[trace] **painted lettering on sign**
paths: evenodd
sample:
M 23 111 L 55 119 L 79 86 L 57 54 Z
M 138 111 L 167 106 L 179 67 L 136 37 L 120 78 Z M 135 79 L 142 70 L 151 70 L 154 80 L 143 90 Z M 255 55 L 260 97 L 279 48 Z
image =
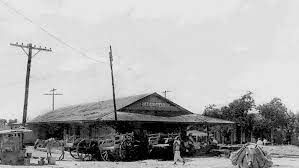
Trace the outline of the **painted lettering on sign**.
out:
M 166 103 L 151 102 L 143 102 L 142 101 L 141 106 L 152 107 L 169 107 L 170 105 Z

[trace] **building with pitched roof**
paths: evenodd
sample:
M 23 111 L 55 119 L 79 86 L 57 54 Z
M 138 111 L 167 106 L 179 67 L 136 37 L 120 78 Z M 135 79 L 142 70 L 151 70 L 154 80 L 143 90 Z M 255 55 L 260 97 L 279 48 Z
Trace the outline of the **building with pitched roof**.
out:
M 104 134 L 108 134 L 115 131 L 110 127 L 117 124 L 118 132 L 127 132 L 139 130 L 145 130 L 150 133 L 165 132 L 176 132 L 181 130 L 187 126 L 196 124 L 203 125 L 233 124 L 233 122 L 204 116 L 199 114 L 195 114 L 173 102 L 156 93 L 152 93 L 150 94 L 145 94 L 126 97 L 116 99 L 117 121 L 115 119 L 113 104 L 113 100 L 109 100 L 91 103 L 75 105 L 67 107 L 60 108 L 37 117 L 32 120 L 28 123 L 33 130 L 38 134 L 37 136 L 41 138 L 46 138 L 56 136 L 60 138 L 69 135 L 74 135 L 82 137 L 90 137 L 95 138 Z

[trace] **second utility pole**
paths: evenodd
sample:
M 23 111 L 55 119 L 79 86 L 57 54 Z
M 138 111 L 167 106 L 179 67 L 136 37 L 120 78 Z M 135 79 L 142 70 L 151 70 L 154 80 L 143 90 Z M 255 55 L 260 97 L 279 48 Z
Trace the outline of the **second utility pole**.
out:
M 164 97 L 166 98 L 167 97 L 167 93 L 172 92 L 170 91 L 164 90 L 166 91 L 161 92 L 164 93 Z
M 55 109 L 55 105 L 54 107 L 55 103 L 55 96 L 58 95 L 62 95 L 64 94 L 56 93 L 54 92 L 58 89 L 53 88 L 53 89 L 49 91 L 53 93 L 47 93 L 43 95 L 48 95 L 52 96 L 52 111 L 56 110 Z
M 52 51 L 50 47 L 50 49 L 39 47 L 38 48 L 35 44 L 34 46 L 30 43 L 26 45 L 22 44 L 24 43 L 18 44 L 19 43 L 11 44 L 13 43 L 9 44 L 12 46 L 19 47 L 23 50 L 28 57 L 27 64 L 26 78 L 25 91 L 24 105 L 23 110 L 23 118 L 22 123 L 25 127 L 27 116 L 28 98 L 29 88 L 30 74 L 31 66 L 31 62 L 32 58 L 36 55 L 41 51 L 46 51 L 50 52 Z M 33 50 L 37 50 L 37 51 L 32 57 L 32 52 Z M 28 53 L 26 52 L 24 48 L 28 48 Z
M 117 111 L 116 107 L 115 94 L 114 79 L 113 70 L 113 66 L 112 61 L 113 63 L 112 49 L 110 44 L 110 49 L 109 53 L 110 63 L 111 73 L 112 83 L 113 99 L 114 113 L 115 117 L 115 121 L 117 121 Z

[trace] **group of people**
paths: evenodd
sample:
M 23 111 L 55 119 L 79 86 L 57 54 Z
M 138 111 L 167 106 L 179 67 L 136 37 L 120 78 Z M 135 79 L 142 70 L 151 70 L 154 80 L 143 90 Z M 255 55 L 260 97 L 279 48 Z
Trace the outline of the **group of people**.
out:
M 258 138 L 257 142 L 255 143 L 258 145 L 266 145 L 270 142 L 266 141 L 268 140 L 264 138 L 262 142 L 261 138 Z

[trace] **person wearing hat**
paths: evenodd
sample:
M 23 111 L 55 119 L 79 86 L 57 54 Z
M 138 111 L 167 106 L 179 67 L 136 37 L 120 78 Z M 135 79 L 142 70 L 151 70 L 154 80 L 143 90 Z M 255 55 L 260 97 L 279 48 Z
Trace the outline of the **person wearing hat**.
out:
M 173 144 L 174 156 L 174 163 L 175 165 L 177 161 L 179 161 L 183 162 L 183 166 L 185 163 L 185 162 L 183 158 L 181 157 L 180 152 L 180 148 L 181 142 L 179 136 L 177 136 L 177 138 L 176 136 Z

